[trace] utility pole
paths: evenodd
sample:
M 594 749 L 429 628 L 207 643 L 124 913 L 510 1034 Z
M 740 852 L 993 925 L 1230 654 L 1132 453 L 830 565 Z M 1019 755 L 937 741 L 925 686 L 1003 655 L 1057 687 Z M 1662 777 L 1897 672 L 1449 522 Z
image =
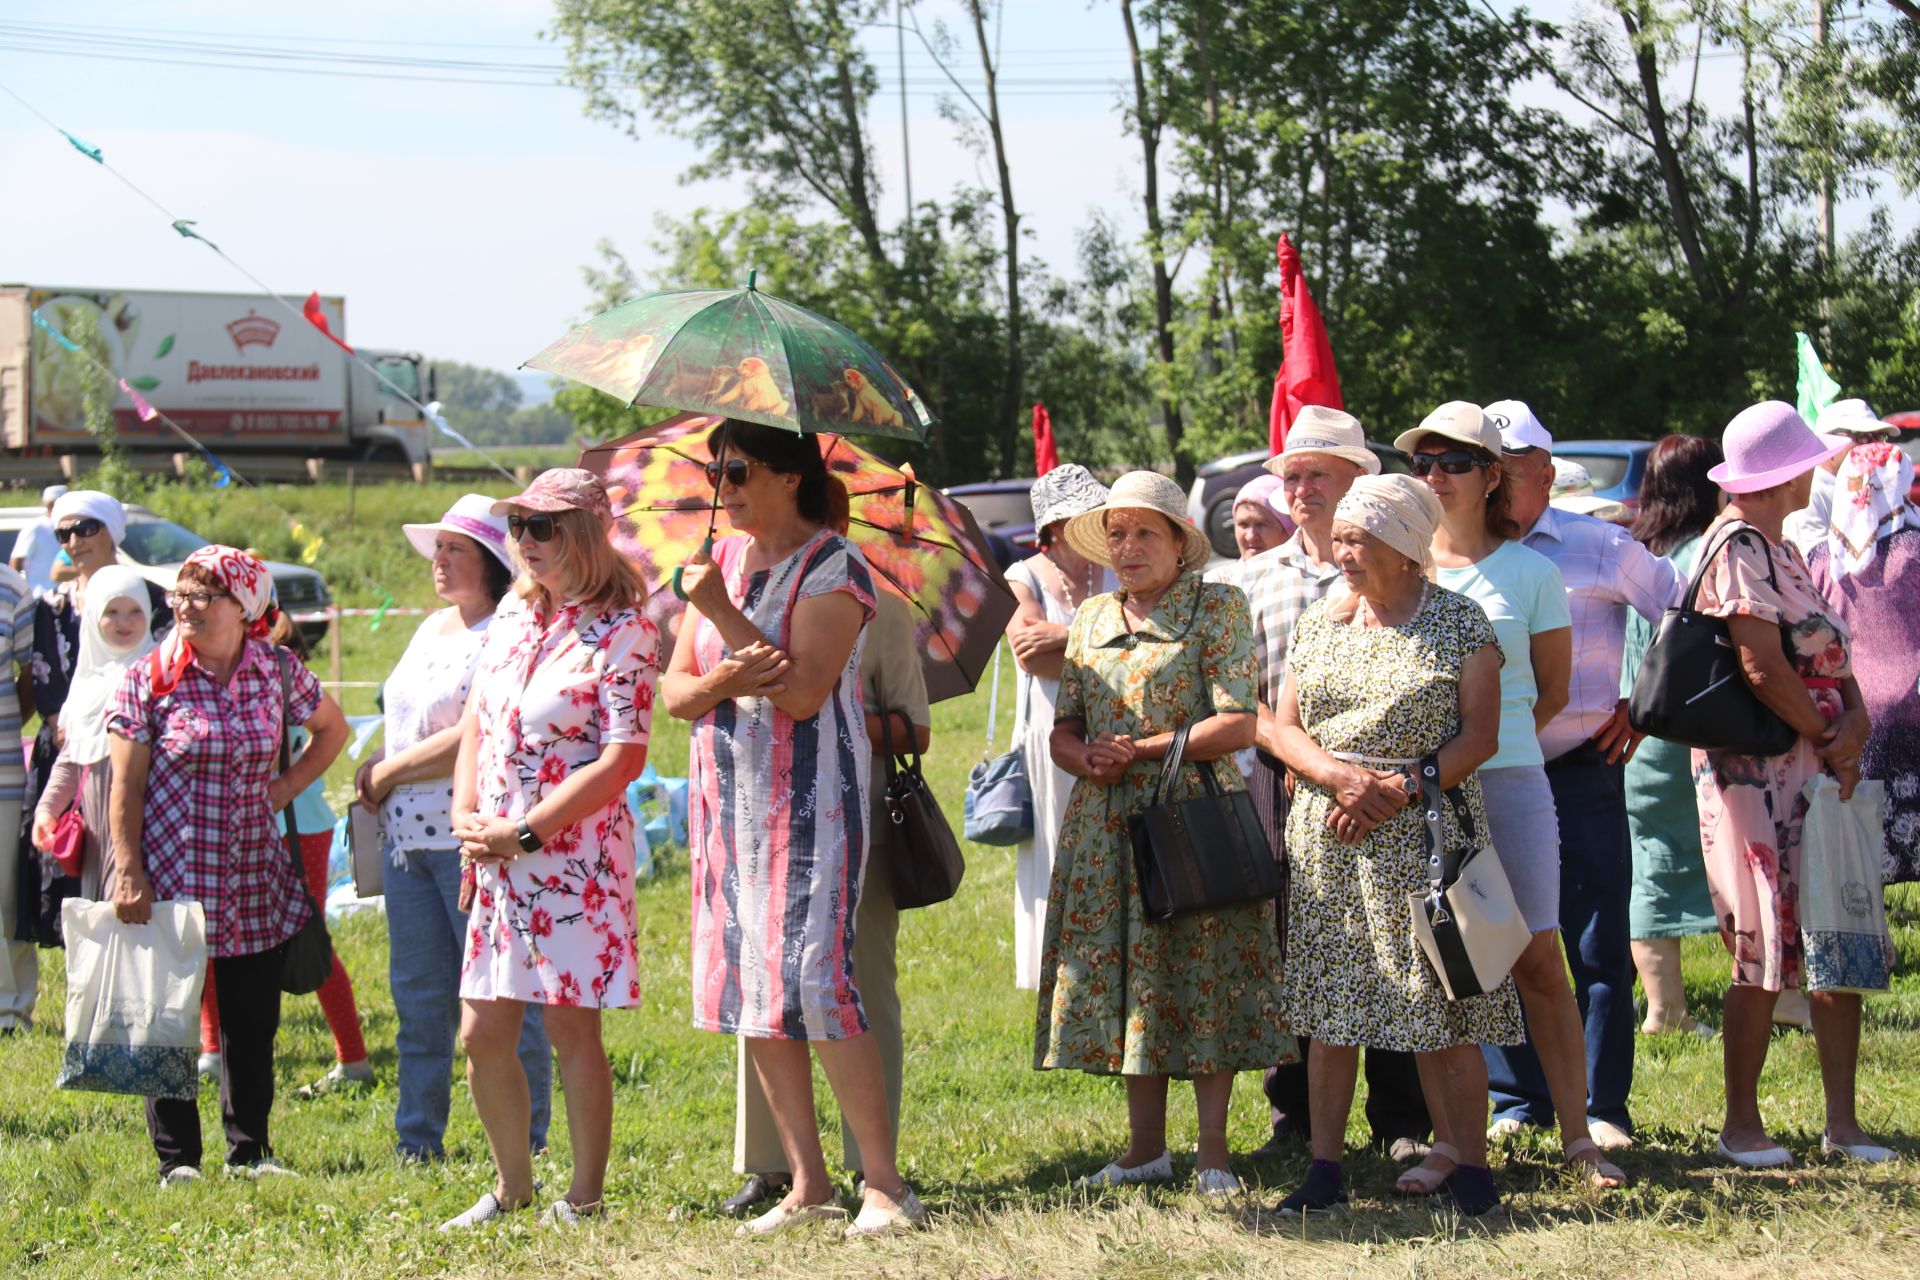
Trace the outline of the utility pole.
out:
M 897 55 L 901 123 L 902 131 L 903 177 L 906 209 L 904 223 L 906 229 L 910 234 L 914 210 L 911 182 L 910 143 L 908 120 L 908 101 L 904 49 L 903 0 L 895 0 Z
M 1822 166 L 1816 212 L 1816 254 L 1823 269 L 1831 272 L 1835 258 L 1833 163 L 1830 156 Z M 1814 31 L 1817 44 L 1824 54 L 1829 34 L 1829 0 L 1814 0 Z M 1831 340 L 1832 299 L 1829 288 L 1822 284 L 1820 303 L 1822 349 L 1829 349 Z

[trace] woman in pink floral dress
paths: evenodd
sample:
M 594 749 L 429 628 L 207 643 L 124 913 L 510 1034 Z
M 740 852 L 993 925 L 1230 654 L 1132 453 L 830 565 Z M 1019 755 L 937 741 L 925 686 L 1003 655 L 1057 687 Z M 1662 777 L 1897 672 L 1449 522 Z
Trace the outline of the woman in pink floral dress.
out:
M 1737 414 L 1723 435 L 1726 460 L 1708 473 L 1731 500 L 1705 536 L 1695 608 L 1726 620 L 1743 671 L 1757 698 L 1799 732 L 1789 751 L 1771 758 L 1695 749 L 1693 756 L 1703 849 L 1714 908 L 1735 966 L 1723 1024 L 1726 1117 L 1717 1145 L 1720 1156 L 1743 1168 L 1772 1168 L 1792 1164 L 1792 1155 L 1767 1135 L 1756 1094 L 1770 1039 L 1773 1006 L 1782 990 L 1803 986 L 1808 953 L 1822 941 L 1800 928 L 1801 839 L 1807 805 L 1801 788 L 1823 769 L 1837 776 L 1843 799 L 1853 793 L 1869 723 L 1851 668 L 1849 633 L 1814 588 L 1800 553 L 1780 537 L 1784 518 L 1807 503 L 1813 467 L 1838 450 L 1811 431 L 1790 405 L 1767 401 Z M 1815 990 L 1810 997 L 1828 1114 L 1822 1150 L 1859 1160 L 1879 1161 L 1892 1155 L 1861 1132 L 1853 1106 L 1862 1003 L 1858 994 Z
M 455 772 L 452 819 L 473 888 L 461 983 L 463 1043 L 473 1097 L 498 1169 L 497 1186 L 442 1230 L 470 1228 L 532 1202 L 534 1189 L 528 1148 L 529 1093 L 517 1050 L 526 1003 L 540 1003 L 564 1084 L 574 1167 L 572 1185 L 547 1211 L 545 1221 L 571 1223 L 598 1212 L 611 1136 L 611 1079 L 600 1035 L 600 1010 L 640 1003 L 633 908 L 634 842 L 625 789 L 644 767 L 657 672 L 657 629 L 640 612 L 646 591 L 637 571 L 607 543 L 611 507 L 601 481 L 586 471 L 559 468 L 538 476 L 525 492 L 498 504 L 525 575 L 495 616 L 478 659 Z

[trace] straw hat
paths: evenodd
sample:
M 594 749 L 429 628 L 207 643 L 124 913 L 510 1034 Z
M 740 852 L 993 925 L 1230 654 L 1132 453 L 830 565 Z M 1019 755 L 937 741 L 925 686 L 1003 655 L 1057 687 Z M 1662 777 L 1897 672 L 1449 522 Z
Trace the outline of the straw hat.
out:
M 494 500 L 483 495 L 468 493 L 458 499 L 436 523 L 402 524 L 403 532 L 411 546 L 422 555 L 430 559 L 434 556 L 436 535 L 443 531 L 458 533 L 473 539 L 511 571 L 517 571 L 507 549 L 507 525 L 504 517 L 491 514 Z
M 1722 442 L 1726 460 L 1710 469 L 1707 476 L 1729 494 L 1754 493 L 1790 481 L 1849 448 L 1852 442 L 1843 438 L 1837 444 L 1824 440 L 1811 429 L 1792 406 L 1780 401 L 1764 401 L 1741 411 L 1726 426 Z
M 1269 472 L 1278 475 L 1286 458 L 1309 453 L 1326 454 L 1355 464 L 1369 474 L 1379 474 L 1380 460 L 1367 446 L 1362 426 L 1356 418 L 1340 410 L 1314 405 L 1303 406 L 1287 431 L 1282 451 L 1262 464 Z
M 1135 471 L 1121 476 L 1111 488 L 1105 503 L 1071 519 L 1065 527 L 1065 538 L 1073 549 L 1088 560 L 1111 567 L 1106 538 L 1105 519 L 1107 513 L 1120 510 L 1147 510 L 1166 516 L 1185 541 L 1180 563 L 1183 569 L 1197 567 L 1211 559 L 1212 549 L 1208 538 L 1188 520 L 1185 509 L 1185 494 L 1174 480 L 1157 472 Z

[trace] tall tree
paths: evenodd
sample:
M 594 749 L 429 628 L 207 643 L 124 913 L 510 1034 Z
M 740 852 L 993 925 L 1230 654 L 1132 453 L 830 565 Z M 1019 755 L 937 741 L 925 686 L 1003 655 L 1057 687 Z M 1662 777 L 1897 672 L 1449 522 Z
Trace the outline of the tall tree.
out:
M 1167 264 L 1167 235 L 1162 220 L 1159 192 L 1159 142 L 1166 123 L 1164 100 L 1150 89 L 1147 60 L 1142 51 L 1131 0 L 1119 0 L 1127 41 L 1134 97 L 1130 118 L 1142 148 L 1142 197 L 1147 227 L 1147 247 L 1152 284 L 1154 350 L 1160 369 L 1160 411 L 1168 445 L 1174 457 L 1176 479 L 1184 487 L 1192 483 L 1194 462 L 1183 447 L 1184 430 L 1180 406 L 1172 389 L 1175 354 L 1173 330 L 1173 276 Z M 1152 54 L 1158 59 L 1158 44 Z

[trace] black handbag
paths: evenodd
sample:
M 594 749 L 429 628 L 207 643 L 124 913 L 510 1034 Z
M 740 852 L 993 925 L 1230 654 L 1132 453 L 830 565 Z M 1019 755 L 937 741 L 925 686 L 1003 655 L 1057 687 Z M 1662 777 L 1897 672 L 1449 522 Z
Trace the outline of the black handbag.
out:
M 892 742 L 893 713 L 883 710 L 880 715 L 886 774 L 884 801 L 887 821 L 891 824 L 893 895 L 896 909 L 914 909 L 947 901 L 957 894 L 966 868 L 959 844 L 922 772 L 921 756 L 909 740 L 912 757 L 896 756 Z
M 1276 898 L 1281 889 L 1281 870 L 1269 846 L 1249 791 L 1221 789 L 1211 761 L 1198 763 L 1204 793 L 1185 800 L 1172 800 L 1192 723 L 1177 728 L 1163 763 L 1160 777 L 1147 809 L 1128 817 L 1136 877 L 1144 915 L 1149 921 L 1162 921 L 1184 913 L 1215 910 Z
M 1754 695 L 1743 673 L 1727 620 L 1697 612 L 1693 607 L 1701 584 L 1717 555 L 1736 538 L 1752 536 L 1767 556 L 1769 585 L 1775 585 L 1773 556 L 1764 536 L 1750 525 L 1736 524 L 1702 555 L 1681 605 L 1666 610 L 1636 676 L 1628 707 L 1629 723 L 1636 732 L 1697 749 L 1761 757 L 1779 756 L 1792 748 L 1799 734 Z M 1780 623 L 1784 651 L 1792 653 L 1789 625 Z
M 316 992 L 332 973 L 334 953 L 323 910 L 308 891 L 298 842 L 299 832 L 293 807 L 290 802 L 284 813 L 287 827 L 285 843 L 297 882 L 309 906 L 309 918 L 285 945 L 281 989 L 287 994 L 302 995 Z M 289 723 L 292 675 L 288 662 L 292 655 L 283 653 L 276 656 L 281 676 L 283 703 L 279 765 L 282 775 L 290 768 L 292 727 Z

